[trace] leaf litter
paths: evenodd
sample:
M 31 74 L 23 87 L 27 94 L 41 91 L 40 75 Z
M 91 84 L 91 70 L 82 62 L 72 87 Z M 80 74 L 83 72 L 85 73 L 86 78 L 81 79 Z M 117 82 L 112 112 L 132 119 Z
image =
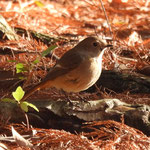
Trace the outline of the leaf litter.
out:
M 0 32 L 0 70 L 13 71 L 17 61 L 18 62 L 27 64 L 32 62 L 37 59 L 37 54 L 39 58 L 42 52 L 52 45 L 51 42 L 43 42 L 34 35 L 31 35 L 29 31 L 35 31 L 49 36 L 49 38 L 54 37 L 64 37 L 55 42 L 59 47 L 54 52 L 56 56 L 60 57 L 66 51 L 75 45 L 78 40 L 86 36 L 91 36 L 95 35 L 95 32 L 103 37 L 110 36 L 108 26 L 105 17 L 98 0 L 93 1 L 85 0 L 80 0 L 68 1 L 64 0 L 56 1 L 50 1 L 42 0 L 38 3 L 33 0 L 27 1 L 8 1 L 2 0 L 0 3 L 0 14 L 5 18 L 7 22 L 18 35 L 19 40 L 8 40 L 5 34 Z M 135 71 L 143 72 L 144 74 L 148 74 L 150 67 L 150 52 L 149 50 L 150 46 L 149 42 L 150 38 L 150 8 L 149 10 L 150 2 L 145 0 L 132 0 L 128 1 L 118 0 L 103 0 L 103 1 L 113 32 L 115 55 L 110 52 L 104 58 L 104 68 L 107 69 L 112 70 L 119 66 L 120 67 Z M 30 143 L 37 145 L 42 149 L 68 149 L 66 148 L 75 149 L 109 149 L 107 150 L 116 149 L 125 149 L 128 145 L 131 149 L 144 150 L 150 148 L 149 138 L 139 131 L 123 124 L 112 121 L 105 121 L 101 122 L 96 122 L 88 126 L 93 129 L 93 132 L 81 135 L 76 135 L 58 130 L 34 129 L 38 131 L 38 139 Z M 31 79 L 33 83 L 39 79 L 35 77 L 40 73 L 40 78 L 44 76 L 45 71 L 36 71 L 43 66 L 47 69 L 54 64 L 48 56 L 40 59 L 41 61 L 33 72 Z M 140 103 L 149 103 L 149 94 L 127 95 L 124 93 L 125 98 L 123 99 L 131 103 L 136 100 Z M 10 129 L 10 125 L 4 126 L 1 125 L 2 134 L 11 135 Z M 26 127 L 19 125 L 15 125 L 22 135 L 26 133 Z M 14 149 L 18 149 L 17 143 L 9 143 L 8 141 L 7 145 Z M 102 126 L 102 128 L 95 129 L 96 124 Z M 26 32 L 17 31 L 18 28 L 25 30 Z M 116 94 L 119 98 L 123 97 L 123 94 Z M 21 149 L 29 149 L 25 147 Z

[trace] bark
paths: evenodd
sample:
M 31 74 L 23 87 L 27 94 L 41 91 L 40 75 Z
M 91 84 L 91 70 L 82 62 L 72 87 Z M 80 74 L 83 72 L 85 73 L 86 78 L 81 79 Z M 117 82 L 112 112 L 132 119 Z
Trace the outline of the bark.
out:
M 132 105 L 119 101 L 121 100 L 115 99 L 104 99 L 92 101 L 85 102 L 81 101 L 73 101 L 70 103 L 66 101 L 61 101 L 45 100 L 43 101 L 42 99 L 38 101 L 29 101 L 34 104 L 40 109 L 39 113 L 32 110 L 29 111 L 28 114 L 30 121 L 30 123 L 36 126 L 41 127 L 45 127 L 59 129 L 64 129 L 71 132 L 75 131 L 79 132 L 82 131 L 82 123 L 92 121 L 96 121 L 111 120 L 120 121 L 120 120 L 123 114 L 124 116 L 124 122 L 128 125 L 138 129 L 144 132 L 145 134 L 150 135 L 150 106 L 144 105 Z M 24 115 L 17 105 L 8 103 L 5 103 L 1 102 L 0 105 L 0 115 L 2 120 L 5 121 L 11 118 L 10 121 L 13 122 L 20 122 L 25 121 L 25 119 Z

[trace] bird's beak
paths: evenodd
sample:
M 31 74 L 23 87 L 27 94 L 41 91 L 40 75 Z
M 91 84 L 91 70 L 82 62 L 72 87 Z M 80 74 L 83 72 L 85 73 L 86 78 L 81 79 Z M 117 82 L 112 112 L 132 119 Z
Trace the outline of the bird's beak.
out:
M 108 47 L 113 48 L 113 45 L 109 44 L 104 47 Z
M 113 51 L 113 45 L 109 44 L 104 47 L 107 48 L 109 47 L 111 51 L 112 49 Z

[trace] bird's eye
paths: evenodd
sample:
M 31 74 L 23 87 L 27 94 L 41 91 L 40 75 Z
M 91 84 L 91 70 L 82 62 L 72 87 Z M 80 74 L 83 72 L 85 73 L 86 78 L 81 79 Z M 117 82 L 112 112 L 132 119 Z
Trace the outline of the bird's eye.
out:
M 98 45 L 97 41 L 96 43 L 95 41 L 93 44 L 94 47 L 97 47 Z

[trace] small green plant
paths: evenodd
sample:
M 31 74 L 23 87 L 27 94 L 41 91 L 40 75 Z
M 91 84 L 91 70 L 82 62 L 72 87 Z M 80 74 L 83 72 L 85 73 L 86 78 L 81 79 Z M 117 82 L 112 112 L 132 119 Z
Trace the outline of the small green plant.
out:
M 12 62 L 16 63 L 15 68 L 16 68 L 16 72 L 17 74 L 20 73 L 26 73 L 24 72 L 30 73 L 35 66 L 36 65 L 40 62 L 40 58 L 36 58 L 35 60 L 30 63 L 30 65 L 28 64 L 24 64 L 20 62 L 18 62 L 15 60 L 8 60 L 8 62 Z M 44 57 L 47 55 L 57 47 L 57 45 L 53 45 L 47 48 L 47 49 L 42 52 L 41 56 Z M 28 79 L 23 76 L 20 76 L 19 79 Z
M 25 64 L 19 63 L 17 63 L 16 66 L 16 73 L 20 73 L 27 72 L 27 68 L 23 65 Z
M 41 57 L 45 57 L 47 55 L 57 47 L 57 45 L 53 45 L 49 47 L 44 51 L 43 51 L 41 55 L 43 56 Z
M 37 58 L 29 64 L 24 64 L 15 60 L 8 60 L 8 62 L 12 63 L 16 63 L 15 67 L 16 71 L 17 74 L 22 73 L 28 73 L 29 74 L 35 66 L 36 65 L 41 61 L 39 60 L 41 59 Z M 21 76 L 17 77 L 21 80 L 27 80 L 27 77 L 25 75 L 21 74 Z
M 13 98 L 15 99 L 5 98 L 1 100 L 4 102 L 17 103 L 23 111 L 28 112 L 28 107 L 32 107 L 34 109 L 39 112 L 38 108 L 34 105 L 33 104 L 26 101 L 21 101 L 21 100 L 23 97 L 25 93 L 21 87 L 19 85 L 16 90 L 17 91 L 12 92 Z
M 14 103 L 18 104 L 23 111 L 28 112 L 28 107 L 32 107 L 34 109 L 39 112 L 38 108 L 34 105 L 26 101 L 21 101 L 24 96 L 25 93 L 21 87 L 19 87 L 21 86 L 17 87 L 16 91 L 12 92 L 12 95 L 14 99 L 6 98 L 0 100 L 4 102 Z M 27 73 L 31 72 L 31 71 L 36 64 L 40 62 L 40 59 L 38 58 L 36 58 L 29 66 L 25 65 L 22 63 L 18 62 L 15 60 L 10 60 L 7 62 L 12 62 L 16 63 L 16 73 L 20 73 L 29 72 Z M 43 51 L 41 55 L 43 56 L 41 57 L 45 57 L 47 55 L 58 46 L 55 45 L 53 45 L 49 47 L 44 51 Z M 28 79 L 22 76 L 18 78 L 21 79 Z

